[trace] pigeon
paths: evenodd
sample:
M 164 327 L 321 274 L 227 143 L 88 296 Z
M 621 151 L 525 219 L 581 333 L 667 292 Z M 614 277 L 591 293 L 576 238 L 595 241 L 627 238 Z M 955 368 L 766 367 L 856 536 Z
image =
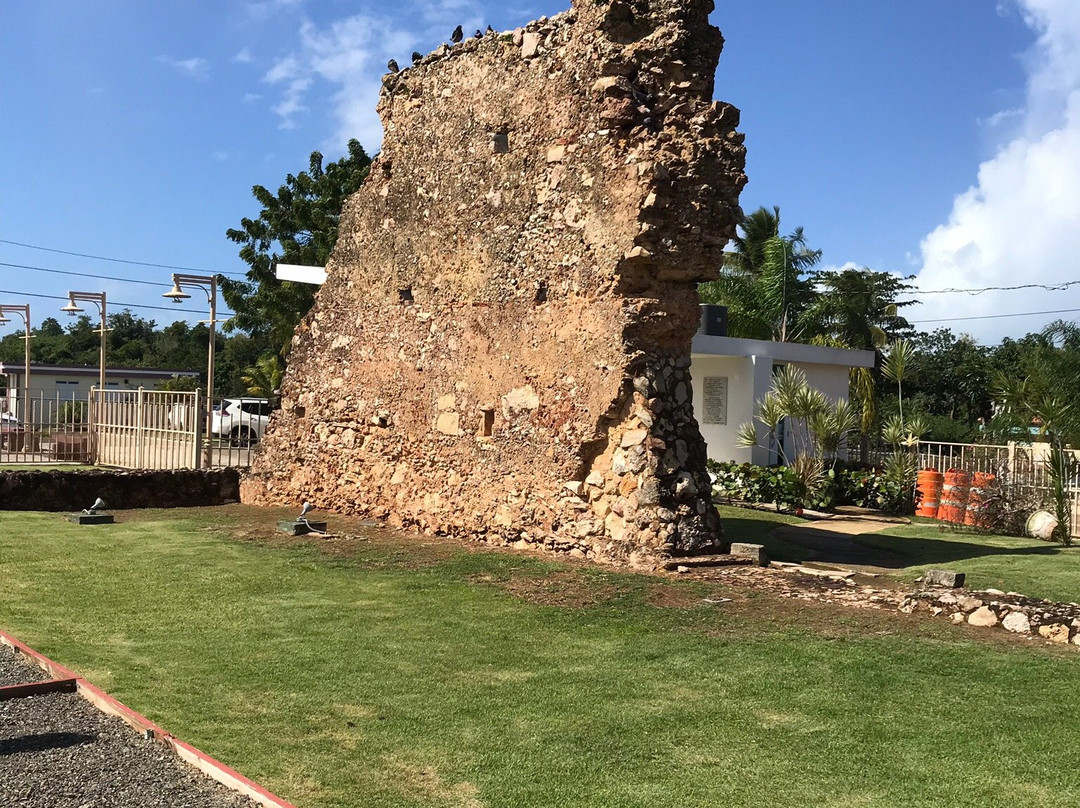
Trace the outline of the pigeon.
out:
M 83 513 L 88 514 L 95 514 L 99 510 L 104 509 L 106 506 L 105 502 L 99 497 L 98 497 L 90 508 L 84 509 Z
M 489 25 L 488 25 L 486 29 L 486 34 L 491 34 L 495 33 L 493 28 Z
M 418 52 L 414 51 L 412 54 L 412 60 L 413 64 L 416 64 L 422 60 L 423 56 Z
M 477 39 L 481 39 L 483 36 L 483 32 L 479 29 L 477 29 L 474 34 L 474 38 Z
M 390 59 L 387 64 L 388 69 L 391 73 L 395 73 L 399 72 L 399 66 L 395 59 Z
M 304 519 L 309 512 L 312 511 L 314 506 L 310 502 L 306 501 L 302 505 L 302 510 L 298 518 L 298 520 Z
M 463 33 L 461 25 L 458 25 L 454 30 L 451 35 L 451 41 L 456 44 L 461 42 L 463 38 Z

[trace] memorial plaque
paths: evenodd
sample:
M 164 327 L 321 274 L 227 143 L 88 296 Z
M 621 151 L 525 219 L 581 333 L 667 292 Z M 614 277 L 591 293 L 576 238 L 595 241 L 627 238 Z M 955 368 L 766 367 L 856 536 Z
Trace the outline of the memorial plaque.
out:
M 706 377 L 703 379 L 704 387 L 703 395 L 704 401 L 704 411 L 703 424 L 727 425 L 728 387 L 728 377 Z

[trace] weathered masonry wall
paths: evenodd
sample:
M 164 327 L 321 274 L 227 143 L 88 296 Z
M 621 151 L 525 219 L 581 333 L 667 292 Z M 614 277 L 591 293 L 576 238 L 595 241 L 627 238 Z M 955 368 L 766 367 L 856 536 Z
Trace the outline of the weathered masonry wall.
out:
M 387 135 L 368 182 L 346 205 L 337 246 L 315 306 L 295 336 L 281 406 L 241 495 L 247 502 L 282 503 L 310 499 L 320 507 L 362 513 L 400 524 L 506 542 L 529 542 L 615 563 L 714 549 L 723 539 L 705 468 L 705 447 L 693 417 L 689 369 L 691 340 L 699 322 L 696 283 L 714 277 L 737 218 L 744 159 L 737 109 L 710 99 L 722 37 L 707 21 L 712 2 L 673 0 L 625 3 L 584 0 L 557 17 L 437 50 L 409 69 L 385 78 L 379 109 Z

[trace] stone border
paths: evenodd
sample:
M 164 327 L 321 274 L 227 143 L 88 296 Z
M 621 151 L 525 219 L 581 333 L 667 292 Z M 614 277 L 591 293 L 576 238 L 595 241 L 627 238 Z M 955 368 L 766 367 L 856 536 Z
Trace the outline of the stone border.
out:
M 965 623 L 982 627 L 1000 627 L 1007 631 L 1029 637 L 1038 636 L 1052 643 L 1080 645 L 1080 604 L 1033 599 L 1014 592 L 1007 593 L 994 589 L 979 591 L 957 591 L 941 588 L 928 588 L 905 597 L 898 609 L 909 614 L 924 608 L 936 616 L 946 613 L 954 624 Z
M 110 470 L 82 470 L 0 471 L 0 510 L 70 512 L 87 508 L 99 497 L 104 500 L 108 509 L 170 508 L 222 505 L 238 502 L 240 470 L 235 468 L 205 470 L 167 470 L 145 471 Z

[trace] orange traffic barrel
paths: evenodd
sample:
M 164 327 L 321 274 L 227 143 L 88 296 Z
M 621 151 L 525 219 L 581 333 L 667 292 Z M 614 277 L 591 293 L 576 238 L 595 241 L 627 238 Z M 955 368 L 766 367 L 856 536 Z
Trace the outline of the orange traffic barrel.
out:
M 970 487 L 970 475 L 964 470 L 952 469 L 945 472 L 944 476 L 938 519 L 955 524 L 963 524 L 966 511 Z
M 969 492 L 964 520 L 965 525 L 988 528 L 989 516 L 987 509 L 987 499 L 989 495 L 989 489 L 995 479 L 995 475 L 982 472 L 975 472 L 972 479 L 972 483 Z
M 917 477 L 916 498 L 916 515 L 929 518 L 938 518 L 943 482 L 943 473 L 933 469 L 919 470 Z

